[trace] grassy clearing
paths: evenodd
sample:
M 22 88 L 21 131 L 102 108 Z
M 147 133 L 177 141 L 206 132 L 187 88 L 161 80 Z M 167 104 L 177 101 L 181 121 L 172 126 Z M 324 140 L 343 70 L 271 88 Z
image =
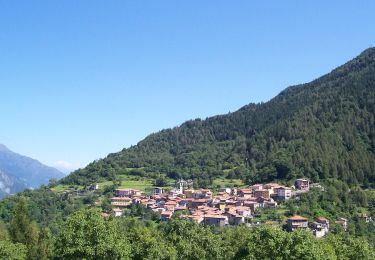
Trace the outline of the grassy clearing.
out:
M 52 191 L 56 193 L 60 193 L 65 191 L 69 191 L 78 190 L 83 188 L 83 186 L 75 185 L 64 185 L 60 184 L 50 189 L 52 190 Z
M 123 180 L 121 180 L 121 184 L 119 188 L 125 189 L 129 188 L 130 189 L 139 189 L 137 190 L 145 191 L 151 189 L 154 185 L 153 181 L 148 179 L 130 180 L 132 179 L 127 178 Z M 102 190 L 106 187 L 113 185 L 115 183 L 112 181 L 107 181 L 98 183 L 99 184 L 99 188 Z
M 285 215 L 288 211 L 284 205 L 279 205 L 276 209 L 276 214 L 283 215 Z
M 61 184 L 56 186 L 50 189 L 53 190 L 51 191 L 58 193 L 62 192 L 68 189 L 68 186 L 66 185 L 61 185 Z
M 240 187 L 245 186 L 245 183 L 240 179 L 228 179 L 218 178 L 213 181 L 213 185 L 215 186 L 228 187 L 233 187 L 237 186 Z
M 154 185 L 153 181 L 149 180 L 125 180 L 121 182 L 121 184 L 120 188 L 129 188 L 136 189 L 144 191 L 147 189 L 152 188 Z

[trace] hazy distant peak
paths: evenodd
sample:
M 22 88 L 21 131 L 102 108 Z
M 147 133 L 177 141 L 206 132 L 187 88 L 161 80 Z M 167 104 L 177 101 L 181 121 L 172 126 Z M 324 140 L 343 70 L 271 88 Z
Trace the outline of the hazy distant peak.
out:
M 5 152 L 10 152 L 9 148 L 3 144 L 0 144 L 0 151 Z
M 36 188 L 43 184 L 48 184 L 50 179 L 59 179 L 65 176 L 63 173 L 54 168 L 44 165 L 36 160 L 23 155 L 21 155 L 12 151 L 2 144 L 0 144 L 0 172 L 2 173 L 0 176 L 0 198 L 6 195 L 24 190 L 26 188 Z

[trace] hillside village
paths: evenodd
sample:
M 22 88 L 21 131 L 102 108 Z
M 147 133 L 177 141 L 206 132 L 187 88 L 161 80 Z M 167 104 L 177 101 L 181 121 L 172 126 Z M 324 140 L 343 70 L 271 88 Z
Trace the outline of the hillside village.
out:
M 276 183 L 258 184 L 253 185 L 246 188 L 220 188 L 218 192 L 214 193 L 208 189 L 199 189 L 195 190 L 191 188 L 187 181 L 181 180 L 177 182 L 178 188 L 167 191 L 160 187 L 156 187 L 149 196 L 137 189 L 118 189 L 114 190 L 115 196 L 111 198 L 112 212 L 112 216 L 119 217 L 123 215 L 123 210 L 134 205 L 143 205 L 147 210 L 160 213 L 162 221 L 168 221 L 175 215 L 185 219 L 206 225 L 211 226 L 223 227 L 227 225 L 238 225 L 242 224 L 251 225 L 255 211 L 259 208 L 275 208 L 282 202 L 298 196 L 309 191 L 311 187 L 323 189 L 319 184 L 310 184 L 309 179 L 297 179 L 294 186 L 290 187 L 281 185 Z M 293 231 L 299 229 L 304 229 L 309 230 L 317 237 L 324 237 L 329 231 L 329 221 L 323 217 L 318 218 L 312 223 L 308 223 L 308 219 L 300 216 L 294 216 L 287 219 L 286 230 Z M 335 223 L 343 226 L 344 231 L 347 226 L 347 219 L 340 219 Z

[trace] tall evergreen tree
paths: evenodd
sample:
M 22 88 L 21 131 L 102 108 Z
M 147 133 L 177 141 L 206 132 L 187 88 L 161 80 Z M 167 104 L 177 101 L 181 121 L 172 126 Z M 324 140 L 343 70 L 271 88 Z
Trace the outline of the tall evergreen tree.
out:
M 37 250 L 39 235 L 39 231 L 38 227 L 36 223 L 32 223 L 30 219 L 26 200 L 24 197 L 20 197 L 17 204 L 13 217 L 10 224 L 10 235 L 13 242 L 18 243 L 24 244 L 27 248 L 28 252 L 28 259 L 37 259 Z
M 25 245 L 29 243 L 30 239 L 31 239 L 30 234 L 32 230 L 31 222 L 29 216 L 26 199 L 24 197 L 20 197 L 18 200 L 17 206 L 16 206 L 14 214 L 10 224 L 10 234 L 13 241 L 14 242 L 25 244 Z

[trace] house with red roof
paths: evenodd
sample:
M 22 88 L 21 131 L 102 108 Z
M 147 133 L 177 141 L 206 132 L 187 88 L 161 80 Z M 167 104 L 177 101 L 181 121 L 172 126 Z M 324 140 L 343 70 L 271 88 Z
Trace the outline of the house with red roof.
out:
M 111 198 L 111 204 L 112 206 L 121 207 L 127 207 L 131 205 L 132 203 L 132 199 L 128 197 L 115 197 Z
M 203 218 L 203 224 L 205 225 L 212 226 L 223 227 L 226 225 L 228 225 L 228 217 L 223 215 L 204 215 Z
M 170 220 L 172 218 L 173 214 L 173 212 L 171 211 L 165 211 L 161 213 L 161 220 L 166 221 Z
M 289 231 L 294 231 L 298 229 L 302 229 L 307 230 L 308 228 L 308 219 L 301 216 L 294 216 L 287 219 L 287 227 Z

